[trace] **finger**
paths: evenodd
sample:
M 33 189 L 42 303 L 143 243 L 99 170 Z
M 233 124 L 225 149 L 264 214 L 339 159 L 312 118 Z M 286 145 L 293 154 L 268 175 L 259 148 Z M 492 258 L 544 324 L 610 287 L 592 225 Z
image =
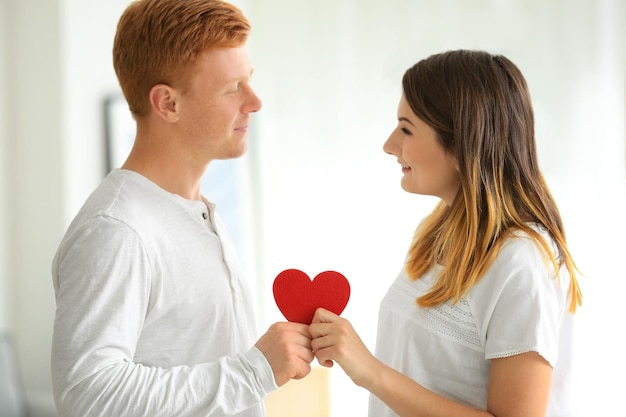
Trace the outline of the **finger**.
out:
M 285 342 L 293 343 L 311 348 L 310 347 L 311 336 L 308 329 L 308 326 L 300 323 L 282 322 L 277 322 L 270 327 L 270 331 L 278 340 L 282 340 Z
M 295 351 L 296 356 L 300 359 L 293 363 L 293 367 L 295 370 L 293 378 L 298 379 L 307 375 L 310 371 L 310 366 L 311 362 L 315 359 L 315 357 L 311 349 L 305 349 L 303 348 L 296 352 Z
M 309 363 L 307 363 L 298 368 L 293 378 L 294 379 L 298 380 L 303 378 L 307 376 L 311 371 L 311 367 L 310 367 Z
M 334 361 L 333 360 L 329 358 L 329 349 L 321 349 L 315 351 L 315 355 L 320 365 L 329 368 L 333 366 L 334 365 Z
M 339 316 L 330 311 L 325 309 L 321 307 L 320 307 L 316 309 L 312 322 L 313 323 L 331 323 L 335 321 Z
M 331 360 L 322 360 L 318 358 L 318 364 L 324 367 L 331 368 L 334 366 L 334 362 Z
M 291 330 L 309 339 L 311 338 L 311 336 L 309 330 L 309 326 L 305 324 L 293 322 L 286 322 L 285 325 Z
M 332 346 L 332 341 L 330 337 L 325 335 L 316 338 L 312 340 L 311 345 L 312 350 L 317 353 L 317 352 Z
M 310 346 L 310 343 L 312 338 L 309 331 L 307 326 L 306 330 L 306 334 L 304 334 L 300 331 L 296 331 L 292 329 L 287 329 L 289 338 L 292 342 L 305 346 Z
M 296 355 L 303 361 L 309 364 L 312 362 L 315 357 L 313 350 L 311 346 L 307 346 L 309 347 L 303 347 L 297 351 Z
M 332 331 L 332 326 L 328 324 L 324 323 L 314 323 L 309 326 L 309 332 L 312 338 L 315 339 L 326 336 L 327 335 Z

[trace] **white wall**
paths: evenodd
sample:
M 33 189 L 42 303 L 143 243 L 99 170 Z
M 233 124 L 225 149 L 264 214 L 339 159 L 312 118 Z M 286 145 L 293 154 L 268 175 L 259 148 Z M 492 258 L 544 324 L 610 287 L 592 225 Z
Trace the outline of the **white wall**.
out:
M 580 313 L 579 371 L 580 415 L 616 415 L 620 387 L 606 383 L 626 372 L 618 347 L 623 345 L 623 336 L 609 333 L 622 313 L 618 310 L 626 276 L 619 262 L 625 252 L 626 183 L 624 137 L 624 66 L 626 5 L 620 0 L 585 0 L 577 2 L 492 0 L 456 1 L 395 0 L 386 2 L 367 0 L 317 1 L 267 0 L 238 2 L 254 24 L 250 45 L 255 71 L 253 83 L 265 106 L 254 118 L 248 162 L 251 173 L 251 202 L 259 245 L 258 280 L 261 329 L 281 318 L 271 298 L 271 281 L 284 268 L 297 267 L 313 275 L 325 269 L 337 269 L 349 277 L 354 292 L 344 315 L 351 319 L 367 344 L 373 349 L 378 303 L 400 267 L 414 227 L 435 201 L 401 192 L 396 161 L 382 152 L 382 144 L 393 127 L 402 71 L 422 57 L 444 49 L 466 47 L 486 49 L 510 56 L 527 76 L 536 110 L 540 159 L 564 216 L 572 249 L 584 274 L 585 307 Z M 0 0 L 0 92 L 0 132 L 0 195 L 5 196 L 0 203 L 0 326 L 16 331 L 28 389 L 49 390 L 49 349 L 54 306 L 49 270 L 51 259 L 64 229 L 104 173 L 104 143 L 101 107 L 104 96 L 118 89 L 111 62 L 111 46 L 118 18 L 127 0 Z M 333 416 L 365 415 L 367 394 L 347 381 L 340 369 L 333 369 Z M 616 236 L 618 244 L 606 245 L 606 238 Z
M 535 104 L 540 161 L 562 210 L 572 250 L 586 278 L 582 278 L 586 304 L 580 313 L 579 369 L 580 415 L 616 415 L 619 384 L 611 385 L 626 369 L 623 357 L 617 351 L 624 343 L 622 334 L 608 332 L 616 324 L 619 304 L 626 288 L 623 265 L 626 204 L 626 175 L 624 167 L 624 102 L 625 2 L 617 0 L 567 2 L 551 1 L 338 1 L 296 2 L 288 0 L 271 0 L 249 3 L 254 32 L 251 41 L 255 71 L 253 83 L 265 105 L 253 122 L 257 135 L 252 140 L 260 159 L 259 181 L 263 231 L 261 288 L 270 288 L 273 277 L 284 268 L 300 268 L 312 275 L 330 268 L 346 273 L 354 293 L 343 316 L 350 318 L 368 346 L 374 349 L 378 304 L 400 268 L 414 227 L 430 208 L 433 200 L 401 192 L 396 160 L 382 153 L 382 144 L 395 124 L 401 77 L 405 69 L 427 55 L 449 49 L 478 48 L 506 54 L 517 63 L 526 76 Z M 367 394 L 349 382 L 339 369 L 333 369 L 333 416 L 365 415 Z M 265 304 L 266 322 L 281 318 L 268 292 Z M 611 361 L 598 363 L 599 348 Z M 606 239 L 614 237 L 615 244 L 606 244 Z
M 8 235 L 7 221 L 0 220 L 0 330 L 8 328 L 9 324 L 8 311 L 8 304 L 3 301 L 8 299 L 8 283 L 6 278 L 8 275 L 7 260 L 8 250 Z M 7 153 L 8 141 L 8 129 L 5 115 L 6 109 L 6 94 L 0 95 L 0 195 L 5 196 L 9 195 L 7 187 L 7 178 L 9 173 Z M 0 1 L 0 91 L 6 91 L 7 87 L 7 71 L 6 67 L 8 26 L 7 13 L 8 8 L 6 1 Z M 8 198 L 4 197 L 0 201 L 0 219 L 8 219 Z
M 61 60 L 59 36 L 58 6 L 54 3 L 23 0 L 18 2 L 4 2 L 3 9 L 5 28 L 4 72 L 10 76 L 3 90 L 5 126 L 3 133 L 3 181 L 7 196 L 2 228 L 6 229 L 4 283 L 7 293 L 2 302 L 10 319 L 7 327 L 14 332 L 27 385 L 34 390 L 48 390 L 50 385 L 49 370 L 49 350 L 53 309 L 49 269 L 51 253 L 57 242 L 62 210 L 61 193 L 61 110 L 60 99 L 62 92 L 59 81 Z
M 103 116 L 103 103 L 107 95 L 120 92 L 112 64 L 112 48 L 117 22 L 122 12 L 130 2 L 129 0 L 62 0 L 62 40 L 64 52 L 64 63 L 63 80 L 65 100 L 63 118 L 65 143 L 63 148 L 65 163 L 64 167 L 65 201 L 64 221 L 65 225 L 69 223 L 88 195 L 103 177 L 106 169 L 104 154 L 105 150 L 105 142 Z

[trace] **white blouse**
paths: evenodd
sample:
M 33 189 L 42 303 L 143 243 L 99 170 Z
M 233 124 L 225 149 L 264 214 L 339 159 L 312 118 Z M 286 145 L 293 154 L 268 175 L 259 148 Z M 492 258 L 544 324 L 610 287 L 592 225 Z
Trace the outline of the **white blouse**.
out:
M 555 276 L 552 266 L 534 241 L 525 234 L 519 233 L 504 244 L 496 260 L 479 282 L 456 304 L 450 301 L 432 308 L 420 308 L 416 303 L 416 299 L 427 292 L 435 282 L 440 267 L 434 268 L 416 281 L 409 279 L 403 269 L 381 302 L 377 338 L 376 356 L 385 363 L 403 373 L 424 387 L 451 400 L 480 409 L 486 410 L 491 359 L 505 357 L 532 351 L 539 353 L 553 368 L 552 387 L 546 417 L 565 417 L 573 415 L 571 378 L 573 338 L 573 316 L 567 312 L 569 305 L 569 276 L 566 269 L 562 268 L 559 281 Z M 372 394 L 370 400 L 369 417 L 397 416 Z M 536 228 L 547 242 L 551 242 L 548 233 L 541 228 Z

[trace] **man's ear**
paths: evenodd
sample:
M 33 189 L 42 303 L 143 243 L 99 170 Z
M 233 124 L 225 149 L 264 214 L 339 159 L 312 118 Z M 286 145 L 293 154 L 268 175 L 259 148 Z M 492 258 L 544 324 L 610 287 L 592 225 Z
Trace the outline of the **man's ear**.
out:
M 171 87 L 165 84 L 157 84 L 150 89 L 149 96 L 150 104 L 155 113 L 167 122 L 173 123 L 179 120 L 178 107 L 176 101 L 176 96 L 177 92 Z

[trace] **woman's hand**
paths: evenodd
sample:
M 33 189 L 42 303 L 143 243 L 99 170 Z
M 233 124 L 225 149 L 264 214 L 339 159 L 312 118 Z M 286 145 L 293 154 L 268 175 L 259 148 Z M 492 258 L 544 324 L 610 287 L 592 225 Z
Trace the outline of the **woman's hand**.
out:
M 370 353 L 356 333 L 349 321 L 319 307 L 308 330 L 312 338 L 311 347 L 321 365 L 329 367 L 336 361 L 354 383 L 368 390 L 391 408 L 400 416 L 461 416 L 468 417 L 541 416 L 545 415 L 551 380 L 552 368 L 538 353 L 530 352 L 493 360 L 490 377 L 488 404 L 489 411 L 475 409 L 433 393 L 405 375 L 383 364 Z
M 318 308 L 309 327 L 309 331 L 313 339 L 311 345 L 320 365 L 327 367 L 333 366 L 333 361 L 338 363 L 355 384 L 362 386 L 367 386 L 369 381 L 375 378 L 376 370 L 381 364 L 366 347 L 354 329 L 349 321 L 323 308 Z

